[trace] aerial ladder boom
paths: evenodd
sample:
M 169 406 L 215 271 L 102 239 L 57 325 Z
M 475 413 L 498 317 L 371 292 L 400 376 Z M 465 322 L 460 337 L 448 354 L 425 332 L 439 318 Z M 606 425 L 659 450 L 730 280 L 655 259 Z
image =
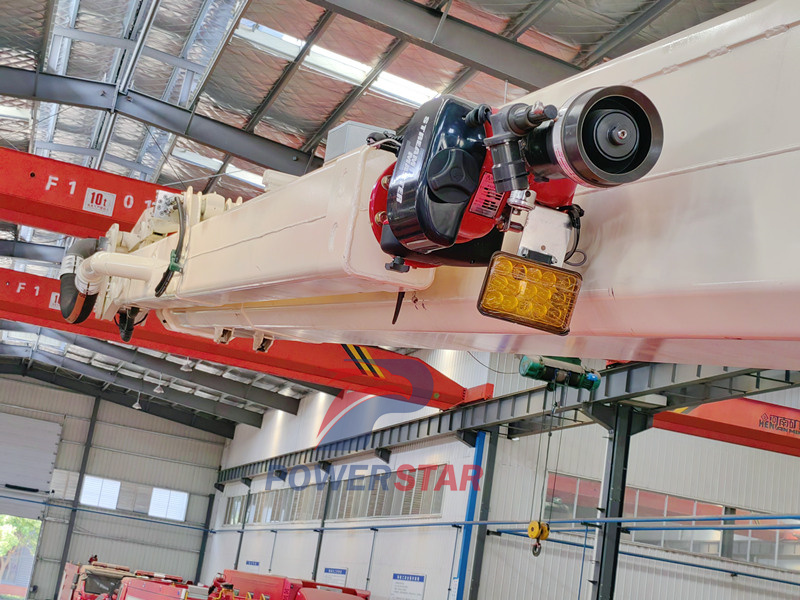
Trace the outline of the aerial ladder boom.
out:
M 62 311 L 69 320 L 94 312 L 102 318 L 133 324 L 142 312 L 155 311 L 167 328 L 223 341 L 245 336 L 264 349 L 274 339 L 462 349 L 640 360 L 785 367 L 800 359 L 800 320 L 792 317 L 800 299 L 800 272 L 792 265 L 800 244 L 795 231 L 800 205 L 793 201 L 800 123 L 796 109 L 800 96 L 795 57 L 800 55 L 800 5 L 790 0 L 761 0 L 698 27 L 538 91 L 502 108 L 478 106 L 447 96 L 421 106 L 402 141 L 377 135 L 370 144 L 239 206 L 214 194 L 162 194 L 129 234 L 112 228 L 104 239 L 75 248 L 62 267 Z

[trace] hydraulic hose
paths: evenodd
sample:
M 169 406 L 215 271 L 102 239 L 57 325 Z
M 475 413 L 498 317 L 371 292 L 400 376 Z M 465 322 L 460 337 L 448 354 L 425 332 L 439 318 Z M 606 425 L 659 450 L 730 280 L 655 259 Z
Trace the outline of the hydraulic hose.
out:
M 75 324 L 85 321 L 91 313 L 95 305 L 99 290 L 88 284 L 77 279 L 77 273 L 82 262 L 97 251 L 97 239 L 82 239 L 76 241 L 69 247 L 64 256 L 59 274 L 60 284 L 60 297 L 59 302 L 62 315 L 67 322 Z
M 180 262 L 182 258 L 182 254 L 187 226 L 185 209 L 182 200 L 177 201 L 177 209 L 179 216 L 179 230 L 176 248 L 173 252 L 170 264 L 164 272 L 155 289 L 155 297 L 160 297 L 164 294 L 172 279 L 175 271 L 180 269 Z

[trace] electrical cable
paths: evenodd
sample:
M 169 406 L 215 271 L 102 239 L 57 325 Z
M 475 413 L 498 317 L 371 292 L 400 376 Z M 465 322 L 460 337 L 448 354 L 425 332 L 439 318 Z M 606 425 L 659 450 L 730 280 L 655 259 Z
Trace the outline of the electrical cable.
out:
M 175 265 L 179 265 L 182 257 L 184 241 L 187 227 L 186 220 L 186 213 L 182 200 L 177 200 L 177 208 L 179 216 L 179 229 L 177 245 L 170 263 L 161 278 L 155 289 L 155 297 L 159 297 L 163 295 L 172 279 L 175 271 Z
M 555 494 L 555 488 L 558 476 L 559 476 L 559 469 L 560 457 L 561 443 L 563 439 L 563 429 L 559 429 L 559 440 L 557 449 L 556 462 L 554 473 L 553 484 L 551 491 L 551 501 L 549 509 L 548 522 L 552 519 L 552 515 L 554 503 L 552 499 L 554 498 Z
M 564 259 L 564 264 L 576 267 L 582 266 L 586 263 L 587 257 L 586 253 L 578 248 L 581 230 L 580 223 L 580 219 L 584 214 L 583 209 L 577 205 L 568 205 L 556 209 L 569 215 L 572 227 L 575 232 L 572 247 L 567 253 Z M 576 252 L 583 255 L 583 260 L 576 263 L 568 262 Z
M 538 443 L 536 463 L 534 472 L 533 493 L 530 519 L 532 522 L 535 512 L 535 501 L 536 491 L 538 486 L 539 466 L 541 455 L 542 437 L 541 433 L 538 437 Z M 547 396 L 545 393 L 542 404 L 542 410 L 544 411 L 546 407 L 546 400 Z
M 588 258 L 585 252 L 578 249 L 574 252 L 583 256 L 583 259 L 578 262 L 570 262 L 566 260 L 563 263 L 574 267 L 580 267 L 586 264 Z
M 580 238 L 580 228 L 575 228 L 575 235 L 573 239 L 573 244 L 571 250 L 566 254 L 565 258 L 565 262 L 571 258 L 575 254 Z
M 471 351 L 467 351 L 467 354 L 471 357 L 482 366 L 495 373 L 499 374 L 508 375 L 512 375 L 517 373 L 516 371 L 508 372 L 500 371 L 491 367 L 483 362 L 473 355 Z
M 553 420 L 555 413 L 556 403 L 554 401 L 551 409 L 545 458 L 544 469 L 545 473 L 547 473 L 553 429 Z M 547 484 L 547 477 L 545 476 L 543 480 L 540 497 L 540 507 L 538 521 L 542 521 L 546 496 Z M 553 393 L 546 391 L 545 394 L 545 399 L 549 393 Z

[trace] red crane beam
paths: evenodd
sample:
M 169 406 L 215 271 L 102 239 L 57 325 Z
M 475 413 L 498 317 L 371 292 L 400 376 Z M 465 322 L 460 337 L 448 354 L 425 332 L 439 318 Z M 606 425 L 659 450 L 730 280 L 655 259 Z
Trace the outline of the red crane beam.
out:
M 346 345 L 276 341 L 267 353 L 255 353 L 249 340 L 237 339 L 224 346 L 206 339 L 168 331 L 153 317 L 136 329 L 132 342 L 137 346 L 248 369 L 283 377 L 376 395 L 393 394 L 421 404 L 442 408 L 491 395 L 490 389 L 467 390 L 420 360 L 380 349 Z M 155 200 L 156 191 L 169 188 L 12 150 L 0 149 L 0 160 L 5 168 L 0 182 L 0 219 L 81 237 L 101 237 L 116 222 L 123 231 L 130 231 L 142 212 Z M 0 318 L 12 320 L 107 340 L 119 340 L 118 330 L 113 323 L 92 318 L 79 325 L 70 325 L 62 319 L 58 306 L 58 281 L 0 268 Z
M 13 150 L 0 148 L 0 164 L 4 165 L 3 176 L 0 182 L 0 219 L 80 237 L 100 237 L 115 223 L 124 231 L 130 231 L 143 211 L 152 204 L 158 190 L 180 191 L 170 188 Z
M 653 418 L 653 427 L 676 432 L 794 456 L 800 456 L 800 410 L 747 398 L 737 398 L 697 406 L 691 408 L 657 413 Z
M 278 376 L 349 390 L 382 396 L 393 394 L 416 403 L 444 409 L 463 402 L 492 396 L 490 388 L 466 389 L 419 359 L 372 347 L 332 344 L 313 344 L 277 340 L 266 353 L 254 352 L 251 340 L 235 339 L 225 346 L 207 339 L 165 330 L 157 318 L 149 318 L 136 328 L 132 342 L 136 346 L 252 370 Z M 0 318 L 112 341 L 119 341 L 118 329 L 114 323 L 91 318 L 79 325 L 69 324 L 62 318 L 58 304 L 59 282 L 52 279 L 0 268 Z

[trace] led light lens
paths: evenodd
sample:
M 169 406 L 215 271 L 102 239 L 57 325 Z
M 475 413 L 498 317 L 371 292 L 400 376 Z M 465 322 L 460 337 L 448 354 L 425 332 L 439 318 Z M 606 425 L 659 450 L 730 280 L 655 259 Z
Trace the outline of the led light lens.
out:
M 492 257 L 478 302 L 478 310 L 483 315 L 509 321 L 544 331 L 561 335 L 567 335 L 572 314 L 582 281 L 581 274 L 533 261 L 508 253 L 497 252 Z

